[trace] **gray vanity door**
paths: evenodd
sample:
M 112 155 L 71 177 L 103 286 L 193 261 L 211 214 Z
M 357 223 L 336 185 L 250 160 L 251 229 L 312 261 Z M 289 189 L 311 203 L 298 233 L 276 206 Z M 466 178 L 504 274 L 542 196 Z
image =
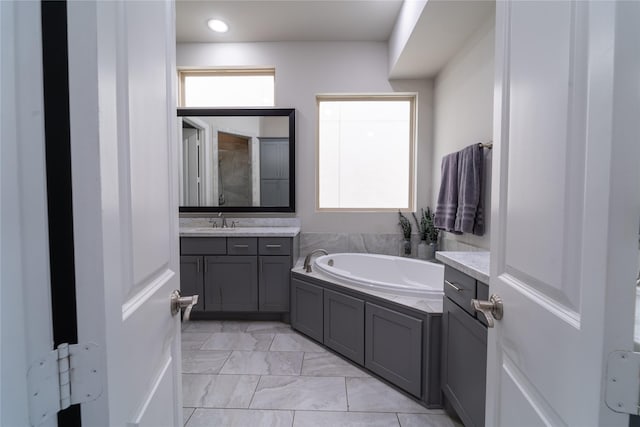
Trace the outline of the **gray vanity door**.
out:
M 257 257 L 253 256 L 209 256 L 204 258 L 206 266 L 205 273 L 205 306 L 208 311 L 238 312 L 243 311 L 257 311 L 258 303 Z
M 443 323 L 442 386 L 444 394 L 453 407 L 465 426 L 474 427 L 484 426 L 485 414 L 485 398 L 487 347 L 487 328 L 462 309 L 448 298 L 444 298 L 443 315 Z
M 323 342 L 323 288 L 309 284 L 293 278 L 291 281 L 291 324 L 293 328 L 320 342 Z
M 199 302 L 193 307 L 192 311 L 203 311 L 205 303 L 203 289 L 204 289 L 203 260 L 203 256 L 180 256 L 180 290 L 183 296 L 199 295 Z
M 260 267 L 259 282 L 259 310 L 267 312 L 284 312 L 289 311 L 289 297 L 290 293 L 289 284 L 289 280 L 291 269 L 291 256 L 259 256 Z
M 365 320 L 365 367 L 417 397 L 421 397 L 422 369 L 422 320 L 373 304 L 366 303 Z
M 365 301 L 325 289 L 324 292 L 324 344 L 329 347 L 359 364 L 364 365 L 364 331 Z

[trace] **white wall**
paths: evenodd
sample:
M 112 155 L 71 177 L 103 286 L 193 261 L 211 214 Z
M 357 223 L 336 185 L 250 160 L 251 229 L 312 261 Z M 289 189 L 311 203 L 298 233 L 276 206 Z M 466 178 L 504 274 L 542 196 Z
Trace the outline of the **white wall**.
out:
M 387 42 L 350 42 L 328 43 L 300 42 L 274 43 L 240 43 L 218 44 L 195 43 L 177 44 L 177 63 L 179 67 L 270 66 L 276 69 L 275 94 L 276 106 L 296 108 L 296 210 L 304 232 L 400 233 L 396 213 L 315 213 L 315 150 L 317 109 L 315 95 L 319 93 L 377 93 L 399 91 L 418 92 L 418 174 L 417 207 L 426 206 L 430 199 L 431 186 L 432 82 L 427 80 L 402 80 L 390 82 L 387 77 L 388 67 Z
M 493 15 L 470 39 L 456 56 L 452 58 L 435 79 L 434 98 L 434 154 L 432 166 L 432 179 L 431 206 L 435 206 L 441 181 L 440 172 L 441 160 L 444 155 L 457 151 L 473 143 L 492 141 L 494 65 L 494 35 L 495 19 Z M 447 245 L 447 241 L 455 241 L 486 249 L 490 249 L 490 206 L 491 150 L 485 150 L 485 189 L 485 212 L 486 230 L 484 236 L 477 236 L 470 234 L 456 235 L 444 232 L 445 245 L 443 249 L 452 249 L 456 248 Z

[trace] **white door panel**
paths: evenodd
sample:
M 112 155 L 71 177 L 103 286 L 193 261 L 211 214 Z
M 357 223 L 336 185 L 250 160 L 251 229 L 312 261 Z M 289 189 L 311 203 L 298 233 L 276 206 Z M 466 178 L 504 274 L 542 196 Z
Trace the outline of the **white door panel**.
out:
M 0 50 L 2 54 L 0 73 L 0 129 L 1 133 L 0 176 L 1 189 L 0 240 L 0 362 L 0 426 L 25 426 L 31 424 L 29 416 L 32 402 L 28 393 L 27 374 L 31 366 L 52 350 L 54 340 L 52 322 L 45 157 L 42 50 L 41 11 L 40 2 L 14 2 L 2 1 L 0 5 Z M 57 426 L 57 420 L 54 414 L 41 421 L 41 426 Z
M 497 3 L 496 36 L 496 76 L 492 205 L 492 249 L 490 290 L 504 299 L 504 317 L 489 334 L 487 384 L 487 426 L 586 425 L 624 426 L 629 418 L 605 408 L 603 383 L 606 355 L 615 349 L 632 349 L 634 277 L 637 263 L 637 226 L 640 213 L 638 120 L 627 117 L 629 108 L 640 112 L 638 97 L 623 95 L 637 85 L 638 52 L 631 49 L 631 21 L 621 24 L 620 17 L 630 12 L 637 20 L 639 7 L 617 2 L 513 2 Z M 626 89 L 615 92 L 617 83 Z M 636 71 L 634 79 L 627 69 Z
M 177 155 L 174 89 L 175 71 L 174 4 L 169 1 L 137 2 L 98 2 L 68 2 L 70 56 L 69 60 L 72 157 L 73 167 L 74 220 L 79 332 L 80 341 L 98 341 L 102 349 L 105 367 L 104 392 L 100 399 L 82 406 L 83 423 L 88 425 L 175 426 L 182 422 L 181 405 L 179 316 L 173 316 L 170 309 L 170 293 L 179 287 Z

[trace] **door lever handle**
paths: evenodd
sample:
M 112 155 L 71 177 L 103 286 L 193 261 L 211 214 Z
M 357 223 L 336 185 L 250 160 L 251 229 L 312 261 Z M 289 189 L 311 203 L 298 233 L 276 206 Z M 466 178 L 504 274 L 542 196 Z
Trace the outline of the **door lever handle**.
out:
M 193 308 L 198 302 L 199 296 L 197 295 L 182 297 L 179 290 L 174 290 L 171 294 L 171 312 L 173 316 L 180 312 L 183 308 L 185 309 L 182 321 L 187 323 L 190 319 L 190 315 Z
M 493 328 L 495 324 L 494 319 L 498 320 L 502 319 L 504 312 L 502 298 L 495 294 L 492 294 L 489 299 L 489 301 L 486 301 L 474 299 L 471 300 L 471 307 L 477 312 L 482 314 L 485 318 L 487 322 L 487 326 L 490 328 Z

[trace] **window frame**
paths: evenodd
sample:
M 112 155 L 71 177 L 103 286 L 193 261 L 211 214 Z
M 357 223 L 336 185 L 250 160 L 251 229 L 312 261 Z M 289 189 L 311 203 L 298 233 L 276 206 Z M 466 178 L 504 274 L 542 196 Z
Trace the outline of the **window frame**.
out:
M 263 67 L 265 68 L 231 68 L 226 67 L 222 68 L 178 68 L 178 107 L 183 108 L 241 108 L 243 107 L 225 106 L 195 107 L 189 107 L 185 105 L 185 78 L 191 76 L 269 76 L 273 77 L 274 83 L 274 107 L 255 106 L 257 108 L 275 108 L 276 102 L 275 83 L 276 75 L 275 68 Z
M 336 94 L 332 93 L 316 95 L 316 110 L 315 177 L 315 211 L 320 213 L 327 212 L 338 212 L 343 213 L 356 212 L 379 212 L 416 211 L 416 196 L 417 178 L 416 170 L 417 150 L 417 110 L 418 94 L 415 92 L 395 92 L 393 93 L 368 93 L 346 94 Z M 408 197 L 408 207 L 382 208 L 364 208 L 320 207 L 320 102 L 329 101 L 392 101 L 394 100 L 409 101 L 410 106 L 409 157 L 409 179 L 407 191 L 409 192 Z

